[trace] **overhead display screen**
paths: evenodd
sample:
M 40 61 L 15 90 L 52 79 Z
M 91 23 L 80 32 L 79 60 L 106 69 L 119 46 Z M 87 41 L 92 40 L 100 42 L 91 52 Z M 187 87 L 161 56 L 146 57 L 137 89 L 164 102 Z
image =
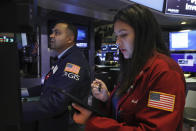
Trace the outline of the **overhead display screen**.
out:
M 129 1 L 137 3 L 148 7 L 159 11 L 162 12 L 164 3 L 164 0 L 129 0 Z
M 166 2 L 166 6 L 165 13 L 167 14 L 182 15 L 191 16 L 195 16 L 196 14 L 196 0 L 167 0 Z

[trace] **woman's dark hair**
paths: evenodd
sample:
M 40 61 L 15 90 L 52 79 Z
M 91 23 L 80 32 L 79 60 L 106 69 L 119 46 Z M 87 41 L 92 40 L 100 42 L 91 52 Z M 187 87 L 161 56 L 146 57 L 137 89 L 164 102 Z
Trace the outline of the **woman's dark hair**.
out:
M 134 46 L 134 50 L 131 59 L 124 59 L 121 53 L 120 58 L 120 72 L 119 79 L 120 87 L 117 92 L 118 95 L 121 95 L 125 93 L 133 82 L 135 78 L 140 72 L 146 63 L 149 58 L 153 56 L 154 49 L 155 50 L 169 56 L 169 51 L 164 42 L 163 41 L 160 28 L 154 16 L 153 15 L 150 10 L 143 6 L 136 4 L 134 4 L 118 11 L 114 18 L 113 23 L 117 22 L 115 21 L 120 21 L 124 22 L 129 25 L 134 29 L 135 33 Z

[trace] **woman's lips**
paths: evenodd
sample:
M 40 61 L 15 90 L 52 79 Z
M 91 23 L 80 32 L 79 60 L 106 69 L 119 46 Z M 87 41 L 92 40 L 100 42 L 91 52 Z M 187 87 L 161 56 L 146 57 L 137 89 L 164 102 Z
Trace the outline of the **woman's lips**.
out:
M 126 49 L 120 49 L 122 53 L 127 51 L 126 50 Z
M 49 41 L 53 43 L 54 41 L 55 40 L 51 40 Z

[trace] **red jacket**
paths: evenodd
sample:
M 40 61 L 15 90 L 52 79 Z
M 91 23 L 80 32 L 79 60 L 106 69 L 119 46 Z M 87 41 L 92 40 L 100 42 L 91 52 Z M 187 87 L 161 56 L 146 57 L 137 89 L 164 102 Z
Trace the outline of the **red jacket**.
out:
M 114 119 L 109 118 L 105 117 L 93 116 L 87 121 L 85 130 L 88 131 L 150 131 L 169 131 L 182 130 L 183 113 L 185 101 L 185 82 L 182 70 L 180 68 L 176 62 L 169 57 L 160 53 L 155 52 L 153 56 L 147 62 L 143 69 L 140 73 L 136 78 L 134 84 L 130 88 L 128 92 L 119 100 L 117 109 L 118 115 L 120 122 Z M 108 102 L 108 108 L 107 108 L 110 113 L 112 112 L 112 96 L 118 87 L 116 87 L 111 94 L 111 96 Z

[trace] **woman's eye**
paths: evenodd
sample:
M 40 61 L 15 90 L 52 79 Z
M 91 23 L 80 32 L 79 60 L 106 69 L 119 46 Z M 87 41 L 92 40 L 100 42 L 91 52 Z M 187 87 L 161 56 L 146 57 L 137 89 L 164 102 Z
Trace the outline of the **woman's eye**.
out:
M 129 34 L 126 33 L 124 34 L 120 34 L 117 36 L 115 36 L 115 40 L 118 40 L 118 38 L 122 38 L 127 36 Z
M 126 37 L 128 35 L 126 34 L 121 34 L 120 37 Z

